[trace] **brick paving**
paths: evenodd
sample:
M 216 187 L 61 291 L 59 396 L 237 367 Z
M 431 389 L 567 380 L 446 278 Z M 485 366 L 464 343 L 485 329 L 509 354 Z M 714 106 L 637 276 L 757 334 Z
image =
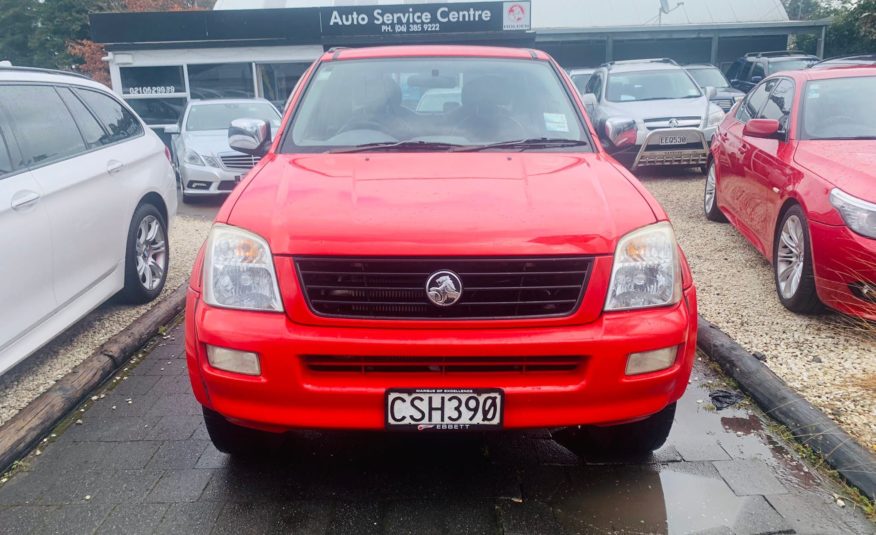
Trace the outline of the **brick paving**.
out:
M 401 436 L 376 433 L 306 432 L 292 433 L 279 453 L 258 463 L 236 463 L 210 445 L 198 405 L 190 393 L 183 355 L 182 330 L 178 327 L 123 378 L 94 394 L 105 396 L 89 403 L 35 453 L 26 458 L 0 489 L 0 534 L 27 533 L 116 534 L 161 533 L 353 533 L 548 533 L 737 533 L 866 534 L 876 530 L 852 504 L 839 508 L 832 495 L 841 491 L 798 459 L 791 448 L 770 432 L 759 415 L 744 407 L 717 412 L 708 408 L 708 392 L 718 378 L 699 362 L 688 395 L 680 402 L 670 442 L 645 463 L 628 464 L 608 459 L 582 462 L 543 431 L 466 436 Z

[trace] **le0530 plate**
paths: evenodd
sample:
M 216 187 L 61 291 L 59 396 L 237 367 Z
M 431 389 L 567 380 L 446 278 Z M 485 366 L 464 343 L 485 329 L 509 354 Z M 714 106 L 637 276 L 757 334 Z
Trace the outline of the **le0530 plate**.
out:
M 659 141 L 660 145 L 677 145 L 686 144 L 688 141 L 686 136 L 660 136 Z
M 500 429 L 503 423 L 504 393 L 501 389 L 391 389 L 386 391 L 385 420 L 387 429 L 400 430 L 419 430 L 458 431 L 492 429 Z

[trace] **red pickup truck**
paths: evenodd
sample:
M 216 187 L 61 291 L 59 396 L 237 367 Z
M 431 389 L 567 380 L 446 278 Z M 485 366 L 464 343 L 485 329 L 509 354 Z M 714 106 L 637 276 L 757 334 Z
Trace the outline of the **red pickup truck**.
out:
M 691 275 L 665 212 L 640 183 L 605 152 L 570 79 L 547 54 L 534 50 L 451 46 L 414 46 L 329 51 L 309 69 L 290 98 L 283 123 L 276 134 L 265 121 L 244 119 L 233 122 L 228 137 L 233 148 L 262 159 L 228 198 L 194 267 L 186 310 L 186 351 L 193 390 L 203 407 L 209 433 L 217 449 L 236 455 L 254 454 L 268 436 L 294 429 L 351 429 L 426 432 L 480 431 L 519 428 L 566 428 L 567 444 L 581 452 L 596 447 L 643 455 L 661 446 L 671 428 L 676 402 L 685 391 L 695 355 L 696 295 Z M 600 128 L 606 141 L 620 147 L 635 137 L 634 126 L 609 121 Z

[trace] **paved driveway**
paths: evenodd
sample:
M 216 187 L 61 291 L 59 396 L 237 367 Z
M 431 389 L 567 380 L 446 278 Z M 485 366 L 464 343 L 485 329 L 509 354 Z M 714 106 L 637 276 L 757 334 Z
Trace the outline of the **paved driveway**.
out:
M 787 533 L 873 533 L 873 527 L 859 513 L 835 504 L 832 484 L 807 468 L 787 446 L 769 432 L 759 416 L 743 408 L 715 412 L 709 405 L 708 391 L 719 386 L 711 371 L 698 362 L 694 382 L 680 405 L 670 442 L 648 462 L 631 464 L 594 459 L 584 464 L 543 431 L 471 436 L 395 436 L 349 433 L 295 433 L 278 456 L 253 465 L 233 462 L 210 446 L 197 404 L 190 393 L 183 355 L 183 331 L 177 327 L 145 358 L 72 418 L 69 427 L 23 462 L 24 467 L 0 488 L 0 531 L 4 533 L 356 533 Z

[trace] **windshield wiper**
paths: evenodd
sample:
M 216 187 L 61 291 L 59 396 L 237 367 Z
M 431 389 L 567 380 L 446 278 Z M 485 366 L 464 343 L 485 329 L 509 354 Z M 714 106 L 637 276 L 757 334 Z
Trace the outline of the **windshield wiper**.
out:
M 582 140 L 577 140 L 558 138 L 532 138 L 520 140 L 507 141 L 484 145 L 476 146 L 455 148 L 452 152 L 476 152 L 489 150 L 514 149 L 524 150 L 554 148 L 571 147 L 590 146 L 589 142 Z
M 399 142 L 378 142 L 359 145 L 348 148 L 337 149 L 329 152 L 331 153 L 358 153 L 376 151 L 448 151 L 463 147 L 462 145 L 448 143 L 419 141 L 403 141 Z

